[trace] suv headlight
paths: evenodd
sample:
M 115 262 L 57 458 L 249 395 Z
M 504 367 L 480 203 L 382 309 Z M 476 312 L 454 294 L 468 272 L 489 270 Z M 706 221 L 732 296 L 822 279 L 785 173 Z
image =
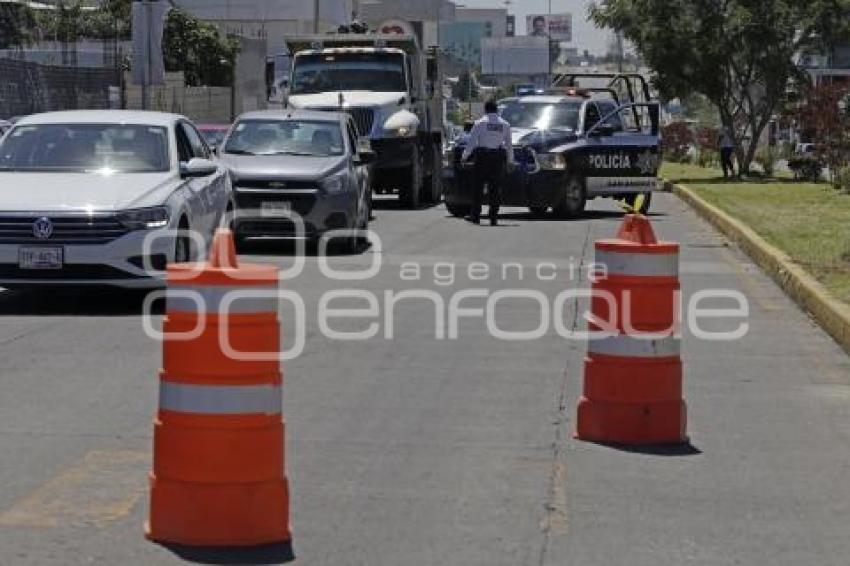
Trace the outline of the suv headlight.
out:
M 335 175 L 327 178 L 322 181 L 322 186 L 325 191 L 330 194 L 337 194 L 343 192 L 345 185 L 343 181 L 343 177 L 339 175 Z
M 170 211 L 168 207 L 164 206 L 128 210 L 117 213 L 118 220 L 127 228 L 131 230 L 139 230 L 163 228 L 168 226 L 170 218 Z
M 538 163 L 541 169 L 552 170 L 565 170 L 567 167 L 567 161 L 564 155 L 559 153 L 540 153 L 536 155 Z

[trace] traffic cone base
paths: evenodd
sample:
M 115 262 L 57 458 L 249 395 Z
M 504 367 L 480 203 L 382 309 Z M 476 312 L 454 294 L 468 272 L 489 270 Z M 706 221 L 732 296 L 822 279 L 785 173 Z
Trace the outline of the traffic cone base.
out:
M 290 541 L 288 506 L 288 487 L 286 479 L 259 483 L 224 485 L 191 483 L 160 479 L 152 474 L 150 478 L 151 490 L 151 509 L 150 520 L 145 526 L 145 534 L 148 539 L 158 542 L 197 546 L 224 547 L 256 546 Z M 188 534 L 192 525 L 203 525 L 203 529 L 196 529 Z
M 687 410 L 683 400 L 663 402 L 631 403 L 621 403 L 591 400 L 583 396 L 579 401 L 576 437 L 580 440 L 610 444 L 645 445 L 670 444 L 679 444 L 687 441 L 686 432 Z

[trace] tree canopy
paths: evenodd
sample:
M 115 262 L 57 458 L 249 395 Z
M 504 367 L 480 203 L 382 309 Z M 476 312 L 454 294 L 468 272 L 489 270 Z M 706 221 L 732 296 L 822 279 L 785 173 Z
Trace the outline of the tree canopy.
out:
M 231 86 L 235 62 L 240 47 L 237 39 L 222 36 L 214 24 L 200 21 L 183 10 L 171 9 L 167 19 L 163 41 L 165 67 L 167 71 L 183 71 L 188 85 L 193 86 Z M 72 44 L 81 38 L 130 40 L 131 34 L 131 0 L 104 0 L 96 11 L 84 10 L 81 0 L 68 0 L 53 10 L 45 11 L 38 16 L 38 25 L 46 37 L 55 38 L 64 43 Z
M 695 93 L 702 94 L 717 108 L 722 124 L 733 132 L 742 169 L 748 171 L 763 132 L 783 102 L 792 81 L 803 82 L 805 78 L 795 63 L 795 56 L 808 50 L 828 50 L 838 39 L 846 37 L 850 23 L 850 0 L 601 0 L 590 5 L 590 14 L 596 25 L 622 32 L 635 46 L 654 73 L 654 84 L 665 99 L 684 98 Z

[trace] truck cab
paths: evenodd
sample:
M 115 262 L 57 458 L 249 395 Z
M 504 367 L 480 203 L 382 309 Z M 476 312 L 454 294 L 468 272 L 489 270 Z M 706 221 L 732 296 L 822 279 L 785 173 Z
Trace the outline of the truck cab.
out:
M 417 209 L 421 204 L 438 200 L 440 196 L 440 163 L 442 119 L 441 105 L 435 104 L 437 78 L 428 76 L 432 67 L 414 37 L 400 35 L 342 34 L 290 40 L 289 49 L 294 53 L 287 104 L 289 108 L 348 112 L 354 119 L 361 136 L 369 139 L 376 158 L 373 168 L 373 187 L 380 192 L 397 191 L 403 206 Z

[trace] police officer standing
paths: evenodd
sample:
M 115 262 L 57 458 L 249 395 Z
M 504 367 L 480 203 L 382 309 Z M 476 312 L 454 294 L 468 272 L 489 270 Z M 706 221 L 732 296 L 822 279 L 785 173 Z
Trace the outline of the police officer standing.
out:
M 485 116 L 475 123 L 469 135 L 469 139 L 462 157 L 462 162 L 474 157 L 475 175 L 472 206 L 470 220 L 476 224 L 480 224 L 480 217 L 484 184 L 487 184 L 489 197 L 489 212 L 491 225 L 497 225 L 500 202 L 500 192 L 508 164 L 514 164 L 510 124 L 499 116 L 497 102 L 490 100 L 485 105 Z

